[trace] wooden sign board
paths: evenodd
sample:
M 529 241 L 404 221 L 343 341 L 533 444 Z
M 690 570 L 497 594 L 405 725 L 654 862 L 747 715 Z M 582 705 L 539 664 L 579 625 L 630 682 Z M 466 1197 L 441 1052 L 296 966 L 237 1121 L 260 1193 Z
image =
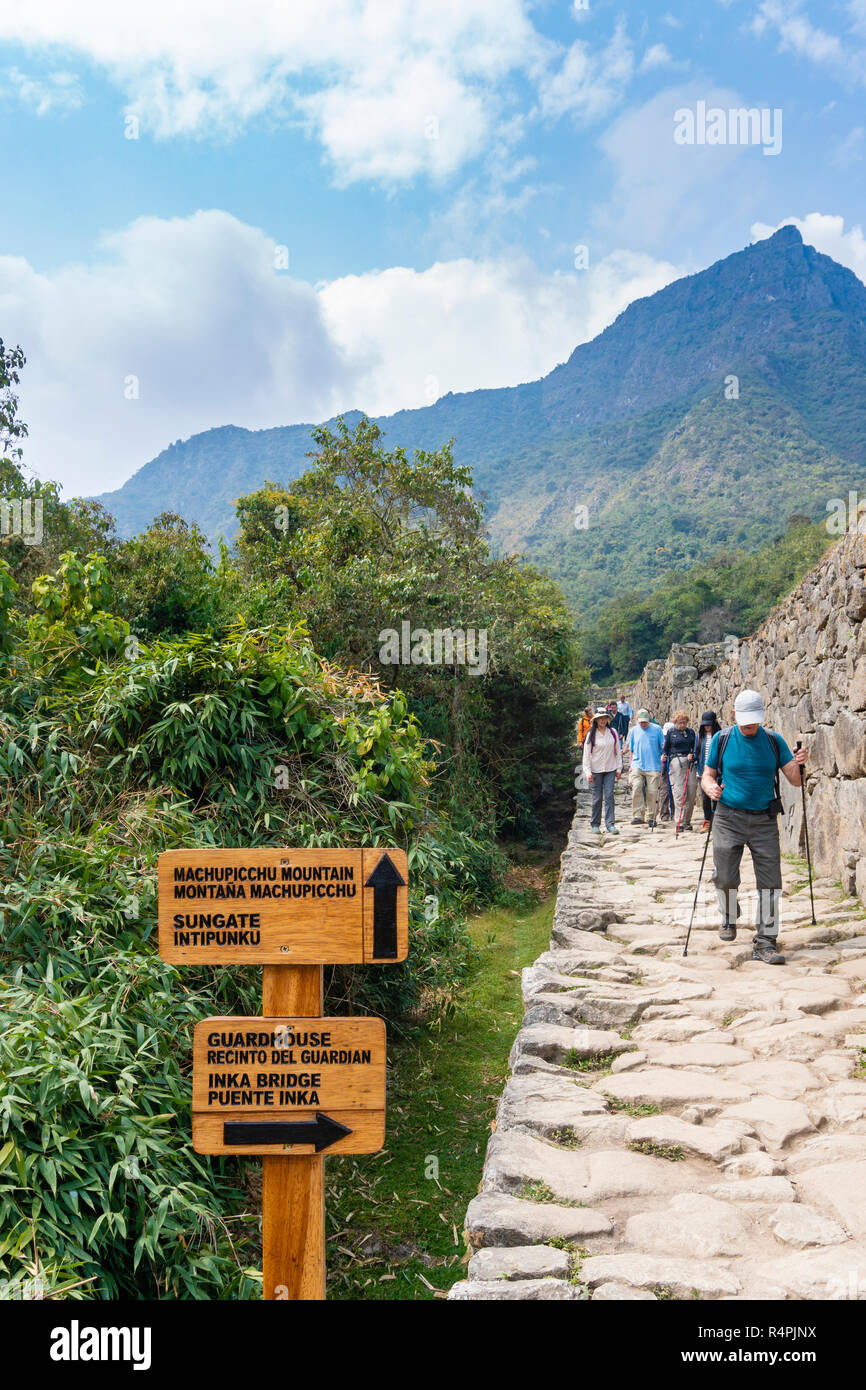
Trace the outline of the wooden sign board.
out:
M 373 1018 L 257 1018 L 241 1017 L 210 1017 L 197 1024 L 194 1031 L 193 1088 L 193 1146 L 197 1152 L 211 1154 L 308 1155 L 318 1153 L 371 1153 L 383 1147 L 385 1129 L 386 1043 L 384 1021 Z
M 408 953 L 408 863 L 405 851 L 393 849 L 265 849 L 170 850 L 159 855 L 159 951 L 164 960 L 181 964 L 290 964 L 381 963 L 403 961 Z

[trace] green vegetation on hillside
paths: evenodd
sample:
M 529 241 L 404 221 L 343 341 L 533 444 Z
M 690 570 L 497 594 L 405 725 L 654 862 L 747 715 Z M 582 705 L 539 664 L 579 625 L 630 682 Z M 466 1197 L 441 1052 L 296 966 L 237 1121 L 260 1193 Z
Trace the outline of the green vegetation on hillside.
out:
M 599 456 L 608 471 L 604 481 L 584 469 L 584 491 L 551 466 L 553 489 L 527 538 L 528 553 L 558 581 L 583 626 L 598 618 L 611 600 L 641 592 L 645 598 L 674 573 L 684 577 L 722 551 L 759 552 L 775 543 L 793 513 L 815 522 L 826 517 L 829 500 L 846 495 L 858 476 L 850 461 L 818 444 L 800 414 L 754 374 L 741 370 L 738 399 L 726 399 L 721 376 L 713 393 L 691 404 L 671 426 L 669 412 L 657 412 L 630 422 L 630 447 L 646 460 L 638 472 L 616 460 L 616 436 Z M 573 514 L 576 500 L 589 506 L 588 527 L 576 531 Z M 632 670 L 638 670 L 647 650 L 642 646 L 634 651 Z M 523 496 L 520 491 L 509 505 L 519 517 Z
M 672 643 L 688 641 L 714 642 L 731 632 L 741 637 L 749 635 L 813 566 L 836 537 L 829 535 L 824 524 L 812 525 L 807 519 L 793 516 L 785 533 L 751 555 L 744 550 L 720 551 L 707 562 L 684 573 L 672 573 L 648 596 L 633 591 L 607 604 L 595 624 L 581 634 L 582 649 L 597 682 L 618 681 L 638 676 L 648 660 L 666 656 Z

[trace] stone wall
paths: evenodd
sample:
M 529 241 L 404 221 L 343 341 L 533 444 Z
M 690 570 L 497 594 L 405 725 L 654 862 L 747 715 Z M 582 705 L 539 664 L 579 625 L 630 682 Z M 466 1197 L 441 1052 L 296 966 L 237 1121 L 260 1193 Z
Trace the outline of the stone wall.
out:
M 817 873 L 841 880 L 847 892 L 866 898 L 866 591 L 866 515 L 773 612 L 753 636 L 706 645 L 692 643 L 673 646 L 667 661 L 649 663 L 635 689 L 633 706 L 645 705 L 662 724 L 679 705 L 687 709 L 695 727 L 703 710 L 715 709 L 723 726 L 731 723 L 733 698 L 745 686 L 761 691 L 767 705 L 768 727 L 778 730 L 793 748 L 799 738 L 808 746 L 807 808 L 810 848 Z M 804 853 L 801 794 L 782 780 L 785 813 L 780 822 L 784 849 Z

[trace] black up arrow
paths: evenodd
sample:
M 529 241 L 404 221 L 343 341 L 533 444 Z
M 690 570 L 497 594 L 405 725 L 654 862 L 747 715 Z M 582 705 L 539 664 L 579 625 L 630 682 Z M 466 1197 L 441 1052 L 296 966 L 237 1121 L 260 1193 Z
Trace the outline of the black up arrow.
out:
M 285 1146 L 314 1143 L 317 1153 L 353 1132 L 350 1129 L 324 1114 L 316 1113 L 315 1121 L 225 1122 L 223 1144 L 230 1145 L 275 1145 Z
M 374 889 L 374 909 L 373 932 L 374 938 L 373 955 L 374 959 L 397 959 L 397 888 L 404 885 L 404 881 L 388 855 L 384 853 L 364 885 Z

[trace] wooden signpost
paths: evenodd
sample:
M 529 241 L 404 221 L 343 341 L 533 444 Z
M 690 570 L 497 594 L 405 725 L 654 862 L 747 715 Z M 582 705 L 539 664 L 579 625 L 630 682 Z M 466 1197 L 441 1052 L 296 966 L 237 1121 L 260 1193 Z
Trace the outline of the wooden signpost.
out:
M 193 1061 L 193 1146 L 198 1152 L 211 1154 L 240 1153 L 271 1154 L 287 1148 L 295 1153 L 332 1152 L 366 1153 L 379 1151 L 385 1139 L 385 1024 L 377 1018 L 227 1017 L 206 1019 L 195 1026 Z
M 327 963 L 386 963 L 404 960 L 408 952 L 408 866 L 405 851 L 376 849 L 170 850 L 159 857 L 159 947 L 162 958 L 180 964 L 263 964 L 262 1017 L 212 1017 L 197 1024 L 194 1033 L 192 1123 L 194 1149 L 207 1154 L 262 1155 L 263 1297 L 267 1300 L 325 1299 L 324 1153 L 375 1153 L 384 1144 L 386 1051 L 384 1022 L 373 1018 L 322 1018 L 322 964 Z
M 158 856 L 160 956 L 177 964 L 277 964 L 384 963 L 404 960 L 408 952 L 408 869 L 405 851 L 374 849 L 293 849 L 170 851 Z

